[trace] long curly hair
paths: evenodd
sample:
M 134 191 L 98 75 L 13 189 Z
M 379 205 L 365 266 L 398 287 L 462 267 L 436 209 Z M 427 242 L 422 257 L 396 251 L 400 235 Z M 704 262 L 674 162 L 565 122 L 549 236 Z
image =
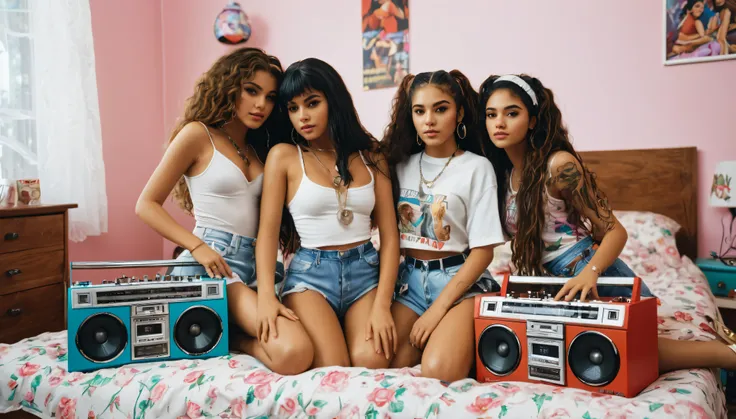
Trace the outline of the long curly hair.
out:
M 527 146 L 520 186 L 516 198 L 518 219 L 516 220 L 517 232 L 512 238 L 513 263 L 522 275 L 544 275 L 542 260 L 545 245 L 542 239 L 542 233 L 545 223 L 546 188 L 550 180 L 547 175 L 550 156 L 559 151 L 565 151 L 573 155 L 578 161 L 583 169 L 583 179 L 590 192 L 595 195 L 597 202 L 605 202 L 605 196 L 597 188 L 594 174 L 588 171 L 570 141 L 568 131 L 562 120 L 561 112 L 555 102 L 553 92 L 547 88 L 536 78 L 523 74 L 519 76 L 530 85 L 538 99 L 538 106 L 534 105 L 530 96 L 516 84 L 506 80 L 497 82 L 498 75 L 493 75 L 484 81 L 480 88 L 479 118 L 485 118 L 486 105 L 493 92 L 502 89 L 508 89 L 523 102 L 531 118 L 536 116 L 536 124 L 526 137 Z M 506 152 L 493 144 L 486 128 L 481 133 L 488 146 L 488 156 L 495 169 L 498 185 L 499 215 L 506 218 L 506 195 L 510 185 L 510 176 L 513 166 Z M 573 209 L 568 221 L 576 227 L 575 231 L 584 232 L 590 234 L 592 230 L 584 216 Z M 504 221 L 502 225 L 505 233 L 511 236 Z
M 261 49 L 246 47 L 235 50 L 219 58 L 211 67 L 196 83 L 193 95 L 187 99 L 183 116 L 173 130 L 169 139 L 169 145 L 176 136 L 189 122 L 201 122 L 210 127 L 219 128 L 236 116 L 236 101 L 240 97 L 243 83 L 251 79 L 257 71 L 267 71 L 276 78 L 278 87 L 283 79 L 283 70 L 280 62 L 276 57 L 268 55 Z M 275 107 L 271 114 L 260 128 L 247 131 L 247 141 L 253 147 L 261 161 L 265 161 L 269 149 L 277 143 L 283 141 L 285 120 L 282 111 Z M 191 215 L 193 210 L 193 203 L 183 175 L 173 190 L 173 196 L 183 210 Z
M 436 86 L 452 96 L 455 102 L 458 112 L 463 108 L 464 112 L 462 122 L 466 128 L 466 136 L 460 140 L 456 130 L 455 138 L 459 148 L 483 156 L 487 155 L 479 134 L 477 105 L 479 102 L 477 93 L 466 76 L 460 70 L 445 71 L 439 71 L 419 73 L 415 76 L 407 75 L 402 81 L 393 100 L 391 120 L 385 131 L 381 147 L 387 159 L 391 172 L 391 178 L 396 180 L 396 165 L 406 160 L 409 156 L 421 152 L 425 147 L 424 143 L 416 141 L 418 134 L 412 119 L 412 100 L 414 93 L 418 88 L 429 85 Z M 394 202 L 398 202 L 400 189 L 399 183 L 395 180 L 392 184 Z
M 381 171 L 372 153 L 379 149 L 378 141 L 365 129 L 361 122 L 348 89 L 339 73 L 330 64 L 315 58 L 308 58 L 291 64 L 286 71 L 279 92 L 279 101 L 285 110 L 288 102 L 307 91 L 318 91 L 324 94 L 328 107 L 328 127 L 337 157 L 336 165 L 346 187 L 348 188 L 353 179 L 349 171 L 349 155 L 360 151 L 369 153 L 363 154 L 369 167 L 376 169 L 384 175 L 390 175 Z M 284 210 L 280 234 L 280 243 L 285 255 L 295 252 L 301 244 L 293 220 L 288 210 Z M 297 145 L 308 143 L 289 122 L 290 131 L 287 137 Z M 371 219 L 373 223 L 373 213 Z

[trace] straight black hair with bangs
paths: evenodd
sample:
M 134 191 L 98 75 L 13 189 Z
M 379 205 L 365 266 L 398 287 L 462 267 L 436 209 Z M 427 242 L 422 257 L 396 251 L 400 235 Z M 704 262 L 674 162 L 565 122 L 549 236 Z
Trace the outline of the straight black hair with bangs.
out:
M 358 151 L 373 151 L 377 149 L 378 142 L 364 127 L 360 121 L 351 96 L 342 78 L 334 68 L 324 61 L 314 58 L 309 58 L 296 62 L 289 66 L 285 73 L 279 92 L 279 99 L 288 116 L 288 102 L 305 93 L 311 91 L 321 92 L 326 98 L 328 106 L 328 120 L 329 134 L 336 150 L 338 171 L 347 186 L 352 180 L 348 167 L 348 156 Z M 293 128 L 290 134 L 297 143 L 305 144 L 306 140 Z M 369 155 L 364 155 L 369 162 L 374 165 Z

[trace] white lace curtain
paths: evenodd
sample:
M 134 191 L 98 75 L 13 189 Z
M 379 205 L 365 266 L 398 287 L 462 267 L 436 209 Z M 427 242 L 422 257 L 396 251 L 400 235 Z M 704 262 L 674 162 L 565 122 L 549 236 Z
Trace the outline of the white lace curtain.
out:
M 79 208 L 69 211 L 70 239 L 76 242 L 107 231 L 107 203 L 93 43 L 89 0 L 0 0 L 0 54 L 0 176 L 11 179 L 39 177 L 41 185 L 41 201 L 47 203 L 77 203 Z

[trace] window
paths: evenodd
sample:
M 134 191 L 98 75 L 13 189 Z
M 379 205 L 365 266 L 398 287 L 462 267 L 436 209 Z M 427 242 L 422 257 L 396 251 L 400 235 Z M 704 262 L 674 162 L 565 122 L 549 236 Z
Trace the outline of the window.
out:
M 11 179 L 38 178 L 36 129 L 33 111 L 32 70 L 32 40 L 30 36 L 30 12 L 28 8 L 28 0 L 0 0 L 0 178 Z
M 69 211 L 69 239 L 80 242 L 90 235 L 99 235 L 107 231 L 107 202 L 93 40 L 89 0 L 0 0 L 0 177 L 13 180 L 28 178 L 40 180 L 41 204 L 74 203 L 79 207 Z

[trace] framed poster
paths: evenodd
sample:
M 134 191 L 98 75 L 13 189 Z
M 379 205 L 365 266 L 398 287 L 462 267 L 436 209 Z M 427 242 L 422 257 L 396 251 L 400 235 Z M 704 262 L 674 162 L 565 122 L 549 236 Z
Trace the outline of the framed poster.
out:
M 409 71 L 409 0 L 362 0 L 362 28 L 363 68 L 363 84 L 364 90 L 371 90 L 398 86 L 403 78 Z
M 664 0 L 664 65 L 671 65 L 731 59 L 736 58 L 736 0 Z

